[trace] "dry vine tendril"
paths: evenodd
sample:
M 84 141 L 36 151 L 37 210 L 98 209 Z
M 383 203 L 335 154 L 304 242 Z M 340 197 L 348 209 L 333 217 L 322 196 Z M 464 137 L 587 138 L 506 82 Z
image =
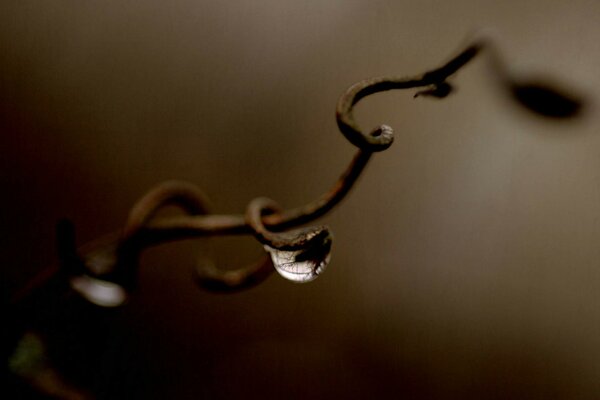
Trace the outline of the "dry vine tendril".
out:
M 491 52 L 500 81 L 520 104 L 541 115 L 561 118 L 575 116 L 582 105 L 575 97 L 544 85 L 524 83 L 513 78 L 506 72 L 495 49 L 488 41 L 478 40 L 464 49 L 442 66 L 418 76 L 405 78 L 383 77 L 368 79 L 352 85 L 339 99 L 336 109 L 337 124 L 343 135 L 359 149 L 352 161 L 331 190 L 316 200 L 298 208 L 283 211 L 273 200 L 262 198 L 251 201 L 245 215 L 217 215 L 209 213 L 205 196 L 196 186 L 183 182 L 166 182 L 152 189 L 134 205 L 122 233 L 115 233 L 75 250 L 72 230 L 63 228 L 59 234 L 62 264 L 77 265 L 78 276 L 69 278 L 73 288 L 93 303 L 105 306 L 122 304 L 121 285 L 128 289 L 134 284 L 139 255 L 147 247 L 168 241 L 207 236 L 253 234 L 270 254 L 254 264 L 237 270 L 221 270 L 211 265 L 197 267 L 197 282 L 206 289 L 221 291 L 237 290 L 261 283 L 274 269 L 291 281 L 304 282 L 314 279 L 323 271 L 329 262 L 332 238 L 329 228 L 325 226 L 296 229 L 324 215 L 339 203 L 350 190 L 366 166 L 372 154 L 389 148 L 393 141 L 393 129 L 386 125 L 377 127 L 367 134 L 360 129 L 353 116 L 354 106 L 365 97 L 379 92 L 396 89 L 424 88 L 414 95 L 443 98 L 452 92 L 452 87 L 446 80 L 485 49 Z M 167 205 L 176 205 L 184 211 L 184 215 L 168 218 L 155 218 L 156 211 Z
M 207 236 L 251 234 L 263 245 L 267 254 L 254 264 L 235 270 L 222 270 L 210 264 L 198 266 L 195 280 L 202 287 L 212 291 L 227 292 L 251 287 L 260 283 L 276 270 L 285 278 L 298 282 L 307 282 L 319 276 L 329 263 L 333 236 L 327 226 L 299 227 L 325 215 L 346 196 L 366 166 L 373 153 L 387 149 L 393 143 L 393 129 L 386 125 L 380 125 L 367 134 L 360 129 L 353 116 L 354 106 L 367 96 L 386 90 L 421 88 L 414 96 L 444 98 L 454 91 L 448 79 L 484 50 L 490 54 L 494 74 L 502 89 L 518 104 L 538 115 L 554 118 L 569 118 L 577 115 L 583 104 L 577 97 L 538 81 L 525 81 L 509 74 L 496 48 L 489 40 L 478 40 L 468 46 L 442 66 L 415 77 L 383 77 L 368 79 L 352 85 L 339 99 L 336 109 L 338 128 L 358 150 L 348 167 L 331 189 L 315 201 L 294 209 L 284 210 L 272 199 L 262 198 L 252 199 L 243 215 L 216 215 L 210 213 L 206 197 L 197 186 L 184 182 L 165 182 L 152 189 L 134 205 L 122 231 L 116 232 L 77 248 L 74 227 L 69 221 L 61 221 L 57 226 L 57 245 L 59 265 L 44 270 L 23 289 L 12 297 L 6 315 L 3 353 L 9 361 L 11 371 L 42 392 L 64 398 L 91 398 L 57 374 L 45 353 L 43 340 L 34 333 L 40 327 L 35 310 L 40 310 L 42 325 L 49 323 L 48 313 L 59 322 L 58 336 L 63 336 L 64 303 L 55 303 L 56 297 L 87 299 L 77 305 L 85 304 L 87 314 L 124 304 L 129 290 L 135 285 L 140 253 L 147 247 L 170 241 Z M 106 327 L 103 317 L 95 314 L 87 316 L 98 322 L 89 332 L 89 349 L 100 349 Z M 183 215 L 167 218 L 157 218 L 157 212 L 167 204 L 182 208 Z M 74 363 L 76 370 L 90 362 Z

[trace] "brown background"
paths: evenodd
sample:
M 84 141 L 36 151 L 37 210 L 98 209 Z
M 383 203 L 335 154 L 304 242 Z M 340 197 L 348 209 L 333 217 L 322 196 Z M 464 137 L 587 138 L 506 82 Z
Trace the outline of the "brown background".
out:
M 312 284 L 294 285 L 275 275 L 257 289 L 230 296 L 208 294 L 195 288 L 190 270 L 199 257 L 198 242 L 168 245 L 146 252 L 138 290 L 115 329 L 110 362 L 99 367 L 98 383 L 107 398 L 361 398 L 372 397 L 445 398 L 595 398 L 600 391 L 600 121 L 593 100 L 600 98 L 600 3 L 592 1 L 239 1 L 235 2 L 169 1 L 1 1 L 0 5 L 0 174 L 2 195 L 0 242 L 5 281 L 13 290 L 54 259 L 54 222 L 63 215 L 74 220 L 81 243 L 121 226 L 132 203 L 154 184 L 171 177 L 197 183 L 212 199 L 216 213 L 241 213 L 251 198 L 265 194 L 289 208 L 313 199 L 333 183 L 355 151 L 336 129 L 333 110 L 339 94 L 354 81 L 381 74 L 414 74 L 439 65 L 478 28 L 493 28 L 514 71 L 540 71 L 584 92 L 591 101 L 580 121 L 561 123 L 535 118 L 515 108 L 498 92 L 483 59 L 467 67 L 455 80 L 460 90 L 446 101 L 412 99 L 411 93 L 395 92 L 375 96 L 358 107 L 358 119 L 364 128 L 385 122 L 397 128 L 393 148 L 376 156 L 350 197 L 324 220 L 335 231 L 334 254 L 328 272 Z M 213 239 L 215 258 L 223 265 L 243 265 L 262 251 L 253 239 Z

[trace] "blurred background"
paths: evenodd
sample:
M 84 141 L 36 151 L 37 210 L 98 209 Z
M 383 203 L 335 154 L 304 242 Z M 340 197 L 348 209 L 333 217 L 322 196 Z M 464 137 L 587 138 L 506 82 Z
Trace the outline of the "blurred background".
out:
M 121 227 L 132 204 L 153 185 L 170 178 L 195 182 L 210 196 L 216 213 L 242 213 L 251 198 L 268 195 L 287 208 L 310 202 L 332 185 L 356 151 L 337 130 L 334 115 L 335 101 L 352 82 L 378 75 L 415 75 L 442 64 L 478 29 L 493 29 L 507 62 L 516 73 L 540 73 L 584 93 L 589 101 L 580 119 L 564 122 L 536 117 L 517 108 L 500 93 L 483 58 L 470 64 L 455 77 L 456 93 L 444 101 L 412 97 L 412 92 L 399 91 L 375 95 L 359 105 L 356 118 L 366 130 L 384 122 L 396 128 L 395 145 L 375 157 L 348 198 L 323 220 L 335 233 L 332 260 L 326 273 L 311 284 L 293 284 L 276 275 L 250 291 L 229 295 L 208 294 L 195 287 L 191 271 L 208 246 L 199 240 L 160 246 L 144 253 L 138 290 L 111 324 L 104 362 L 95 367 L 92 390 L 100 398 L 192 399 L 283 398 L 595 398 L 600 391 L 600 120 L 593 101 L 600 98 L 600 3 L 592 1 L 379 1 L 365 0 L 218 2 L 194 1 L 6 1 L 0 3 L 0 149 L 2 282 L 8 293 L 20 288 L 40 269 L 56 261 L 54 225 L 61 216 L 74 220 L 80 244 Z M 255 259 L 263 250 L 253 238 L 211 238 L 211 254 L 219 265 L 235 268 Z

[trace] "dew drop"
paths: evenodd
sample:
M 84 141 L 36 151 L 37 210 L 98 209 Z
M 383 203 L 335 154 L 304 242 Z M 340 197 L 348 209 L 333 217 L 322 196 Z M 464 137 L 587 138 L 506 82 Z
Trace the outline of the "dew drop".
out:
M 278 273 L 283 277 L 291 281 L 301 283 L 312 281 L 318 277 L 326 268 L 330 261 L 331 255 L 331 248 L 332 242 L 331 237 L 327 237 L 325 240 L 318 244 L 314 244 L 306 249 L 294 250 L 281 250 L 275 249 L 267 245 L 264 246 L 265 250 L 270 253 L 273 264 Z
M 73 289 L 90 302 L 102 307 L 117 307 L 123 305 L 127 299 L 127 295 L 124 289 L 120 286 L 112 282 L 102 280 L 86 275 L 77 276 L 70 279 L 70 284 Z

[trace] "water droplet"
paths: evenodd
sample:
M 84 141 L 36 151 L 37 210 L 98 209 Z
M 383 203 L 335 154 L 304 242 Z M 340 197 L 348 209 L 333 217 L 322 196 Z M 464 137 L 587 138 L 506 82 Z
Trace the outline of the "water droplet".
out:
M 326 268 L 329 263 L 331 256 L 331 250 L 332 240 L 329 234 L 324 240 L 314 243 L 307 248 L 293 251 L 275 249 L 267 245 L 264 246 L 265 250 L 269 252 L 274 266 L 278 273 L 283 277 L 291 281 L 301 283 L 312 281 L 318 277 Z
M 127 295 L 124 289 L 120 286 L 112 282 L 102 280 L 86 275 L 70 278 L 70 284 L 73 289 L 90 302 L 102 307 L 115 307 L 123 305 L 127 299 Z

